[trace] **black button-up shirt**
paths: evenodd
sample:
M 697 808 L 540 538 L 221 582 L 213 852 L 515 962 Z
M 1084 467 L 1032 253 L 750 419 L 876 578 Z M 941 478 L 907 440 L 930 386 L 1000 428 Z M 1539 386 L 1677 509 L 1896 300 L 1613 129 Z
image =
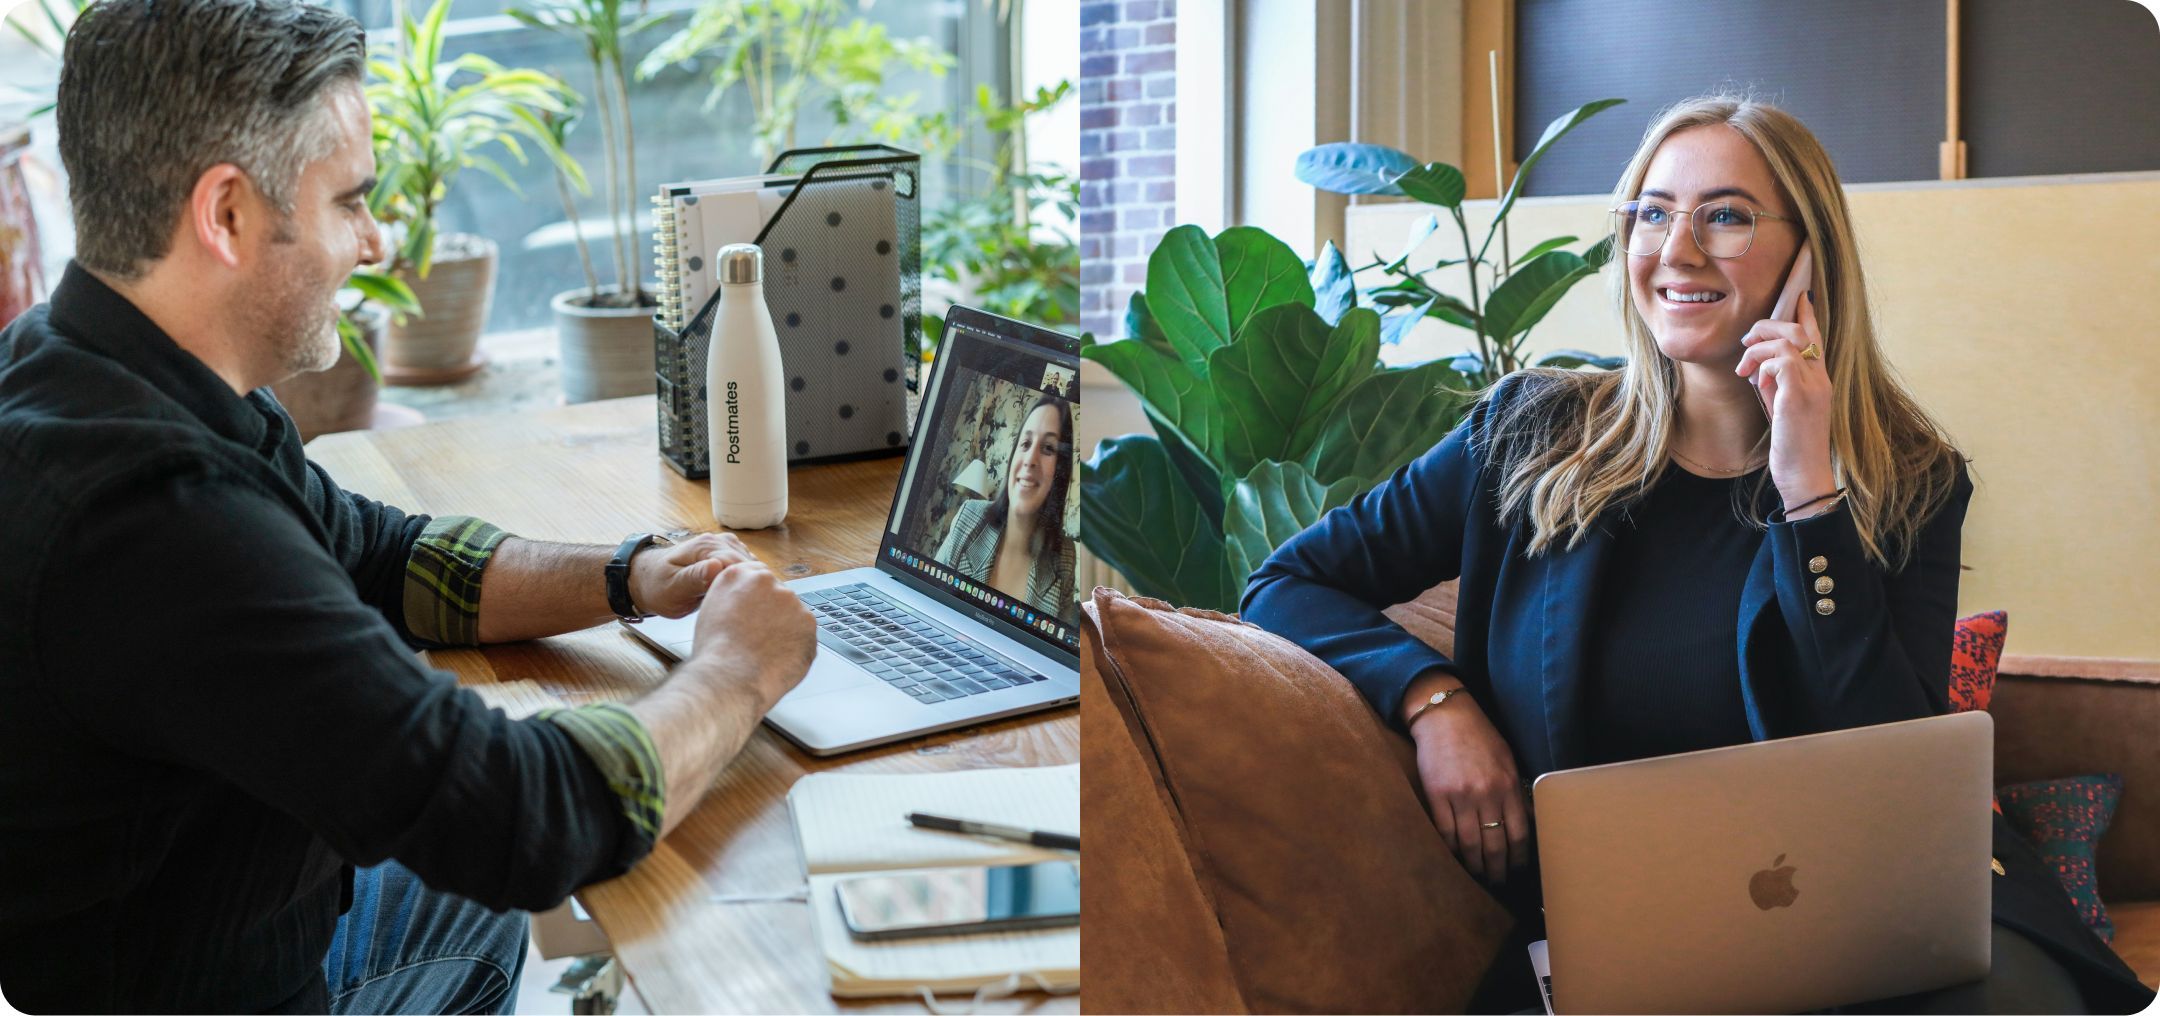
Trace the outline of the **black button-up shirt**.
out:
M 0 333 L 0 991 L 28 1011 L 248 1011 L 326 1007 L 321 967 L 353 866 L 396 858 L 432 885 L 498 908 L 549 908 L 579 886 L 621 873 L 650 849 L 659 818 L 658 764 L 644 731 L 618 706 L 598 706 L 515 722 L 414 657 L 414 646 L 474 641 L 480 572 L 503 533 L 474 519 L 417 517 L 342 490 L 306 457 L 290 420 L 265 390 L 242 397 L 113 289 L 72 264 L 51 298 Z

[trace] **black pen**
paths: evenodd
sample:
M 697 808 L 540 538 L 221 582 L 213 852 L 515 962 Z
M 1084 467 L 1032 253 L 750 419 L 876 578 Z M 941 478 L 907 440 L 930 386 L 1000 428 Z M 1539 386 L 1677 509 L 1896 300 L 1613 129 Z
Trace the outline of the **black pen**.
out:
M 1079 837 L 1075 835 L 1026 829 L 1018 827 L 911 812 L 907 817 L 909 822 L 917 827 L 998 838 L 1047 848 L 1077 851 L 1081 848 Z

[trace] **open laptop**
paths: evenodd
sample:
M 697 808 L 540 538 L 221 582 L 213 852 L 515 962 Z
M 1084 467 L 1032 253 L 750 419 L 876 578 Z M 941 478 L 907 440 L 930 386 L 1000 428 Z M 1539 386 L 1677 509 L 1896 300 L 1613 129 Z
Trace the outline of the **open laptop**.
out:
M 1062 408 L 1068 424 L 1077 422 L 1079 342 L 1073 337 L 958 306 L 951 308 L 875 563 L 789 582 L 819 619 L 818 652 L 807 677 L 766 716 L 766 722 L 811 754 L 829 755 L 1078 701 L 1078 608 L 1070 579 L 1049 589 L 1039 581 L 1005 583 L 1035 588 L 994 588 L 988 575 L 991 539 L 969 528 L 952 539 L 965 520 L 991 518 L 998 508 L 1034 505 L 1033 513 L 1005 511 L 1004 519 L 1026 514 L 1043 534 L 1037 557 L 1049 558 L 1077 541 L 1078 467 L 1073 432 L 1065 435 L 1061 483 L 1041 483 L 1037 473 L 1024 470 L 1015 484 L 1013 465 Z M 623 627 L 664 655 L 680 661 L 691 652 L 696 614 L 678 619 L 652 618 Z M 963 544 L 948 561 L 938 556 L 949 541 Z M 980 575 L 961 570 L 972 561 Z
M 1546 774 L 1533 784 L 1554 1012 L 1792 1012 L 1887 998 L 1975 980 L 1990 970 L 1992 722 L 1985 712 L 1970 712 Z

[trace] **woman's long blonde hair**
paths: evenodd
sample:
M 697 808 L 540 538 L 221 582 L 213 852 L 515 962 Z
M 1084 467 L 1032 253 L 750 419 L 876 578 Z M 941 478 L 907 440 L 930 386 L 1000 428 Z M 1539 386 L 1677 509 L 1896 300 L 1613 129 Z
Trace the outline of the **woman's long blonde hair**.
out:
M 1813 253 L 1815 310 L 1824 338 L 1824 363 L 1833 382 L 1830 426 L 1833 467 L 1868 554 L 1879 566 L 1902 570 L 1918 530 L 1951 493 L 1961 457 L 1937 426 L 1902 388 L 1878 347 L 1847 204 L 1832 162 L 1812 133 L 1788 112 L 1746 96 L 1719 94 L 1685 100 L 1668 108 L 1651 123 L 1613 192 L 1613 206 L 1635 199 L 1656 149 L 1673 132 L 1720 123 L 1737 130 L 1763 155 L 1780 189 L 1793 202 Z M 1575 548 L 1609 507 L 1624 507 L 1640 497 L 1665 463 L 1677 421 L 1678 376 L 1633 305 L 1623 253 L 1610 272 L 1609 297 L 1624 327 L 1626 365 L 1613 373 L 1538 368 L 1523 371 L 1524 397 L 1513 398 L 1489 431 L 1491 460 L 1500 478 L 1500 517 L 1526 511 L 1534 531 L 1528 553 L 1536 556 L 1561 542 Z M 1735 492 L 1736 513 L 1760 529 L 1777 503 L 1765 470 L 1753 491 Z

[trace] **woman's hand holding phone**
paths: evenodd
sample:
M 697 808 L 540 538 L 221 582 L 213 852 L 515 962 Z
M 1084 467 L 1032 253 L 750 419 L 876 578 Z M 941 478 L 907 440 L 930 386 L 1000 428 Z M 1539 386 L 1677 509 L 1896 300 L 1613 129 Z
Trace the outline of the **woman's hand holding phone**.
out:
M 1831 463 L 1829 426 L 1832 392 L 1826 368 L 1827 352 L 1811 300 L 1812 263 L 1810 245 L 1803 242 L 1773 318 L 1757 322 L 1742 336 L 1743 356 L 1735 372 L 1754 381 L 1770 419 L 1771 443 L 1769 464 L 1773 481 L 1787 506 L 1795 506 L 1835 489 L 1835 475 Z M 1802 355 L 1812 344 L 1818 355 L 1812 358 Z

